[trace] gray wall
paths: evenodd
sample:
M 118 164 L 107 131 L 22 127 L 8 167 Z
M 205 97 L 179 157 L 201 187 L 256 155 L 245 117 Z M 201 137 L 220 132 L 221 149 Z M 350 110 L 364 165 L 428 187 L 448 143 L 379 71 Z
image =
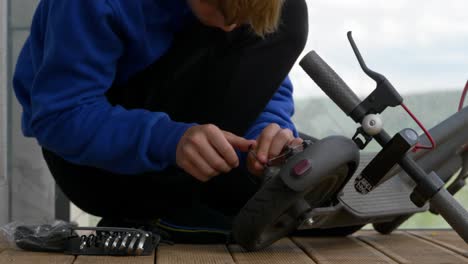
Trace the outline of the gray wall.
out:
M 8 170 L 10 178 L 10 220 L 50 219 L 54 217 L 54 182 L 48 171 L 47 167 L 43 159 L 37 143 L 34 139 L 22 137 L 21 128 L 21 114 L 22 110 L 13 93 L 11 85 L 11 78 L 18 55 L 24 43 L 28 36 L 32 17 L 39 0 L 9 0 L 8 55 L 9 89 L 9 135 Z
M 9 219 L 9 198 L 8 183 L 6 178 L 7 172 L 7 58 L 6 54 L 7 40 L 7 1 L 0 1 L 0 225 L 5 224 Z

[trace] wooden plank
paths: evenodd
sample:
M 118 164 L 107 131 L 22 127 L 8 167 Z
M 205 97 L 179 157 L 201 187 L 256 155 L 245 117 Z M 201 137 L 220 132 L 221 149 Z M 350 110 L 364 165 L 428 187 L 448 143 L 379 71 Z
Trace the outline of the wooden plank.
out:
M 154 255 L 150 255 L 152 256 L 129 257 L 116 257 L 84 256 L 78 256 L 74 264 L 95 264 L 99 263 L 120 264 L 154 264 Z
M 391 235 L 380 235 L 378 234 L 361 236 L 357 237 L 362 241 L 377 249 L 399 263 L 411 263 L 438 264 L 442 262 L 445 263 L 468 263 L 467 259 L 444 248 L 429 242 L 409 235 L 403 232 L 395 232 Z
M 8 248 L 8 244 L 5 237 L 0 233 L 0 253 L 4 250 Z
M 241 264 L 246 264 L 250 263 L 259 264 L 292 264 L 290 263 L 299 264 L 307 264 L 316 263 L 301 249 L 292 241 L 286 238 L 279 241 L 275 243 L 275 244 L 264 250 L 256 252 L 247 252 L 238 245 L 230 245 L 229 249 L 236 263 Z
M 21 250 L 8 249 L 1 253 L 0 254 L 0 264 L 14 263 L 23 264 L 72 264 L 75 258 L 76 257 L 67 255 L 60 254 L 40 253 L 23 251 Z
M 331 238 L 325 238 L 293 238 L 293 241 L 306 252 L 313 259 L 318 263 L 322 264 L 345 263 L 350 264 L 357 263 L 355 264 L 370 263 L 395 263 L 395 262 L 380 252 L 353 237 L 339 238 L 329 237 Z
M 213 264 L 234 264 L 234 261 L 227 248 L 225 245 L 189 245 L 180 244 L 172 246 L 164 245 L 160 246 L 158 251 L 156 254 L 156 264 L 204 264 L 208 263 Z
M 425 231 L 409 231 L 407 232 L 418 237 L 439 245 L 455 252 L 468 258 L 468 245 L 458 234 L 453 231 L 447 230 L 427 230 Z

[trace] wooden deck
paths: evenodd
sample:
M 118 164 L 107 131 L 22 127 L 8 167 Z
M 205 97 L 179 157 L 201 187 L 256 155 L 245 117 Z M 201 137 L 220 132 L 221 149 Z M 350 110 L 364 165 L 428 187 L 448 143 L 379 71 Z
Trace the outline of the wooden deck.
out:
M 354 236 L 346 238 L 291 238 L 283 239 L 271 247 L 261 252 L 247 253 L 236 245 L 189 245 L 161 246 L 154 256 L 144 257 L 94 257 L 80 256 L 76 257 L 58 254 L 35 253 L 9 249 L 0 243 L 0 264 L 9 263 L 39 264 L 46 263 L 69 264 L 115 263 L 120 264 L 127 263 L 140 264 L 173 264 L 186 263 L 203 264 L 266 263 L 264 264 L 285 263 L 291 264 L 314 263 L 332 264 L 337 263 L 422 263 L 426 264 L 439 263 L 468 263 L 468 245 L 453 232 L 446 230 L 431 230 L 429 231 L 399 231 L 390 236 L 379 235 L 372 231 L 359 232 Z

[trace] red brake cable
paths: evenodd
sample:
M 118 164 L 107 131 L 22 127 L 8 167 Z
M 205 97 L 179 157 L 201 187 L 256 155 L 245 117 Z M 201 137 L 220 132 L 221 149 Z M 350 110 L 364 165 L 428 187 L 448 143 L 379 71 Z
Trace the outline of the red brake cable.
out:
M 467 94 L 468 92 L 468 80 L 466 84 L 466 85 L 463 91 L 460 101 L 458 109 L 459 113 L 463 108 L 464 102 Z
M 427 146 L 421 145 L 419 143 L 414 147 L 413 152 L 417 152 L 419 150 L 424 149 L 428 150 L 432 150 L 436 148 L 436 143 L 435 141 L 429 132 L 424 126 L 418 119 L 409 109 L 403 102 L 401 105 L 405 110 L 412 118 L 424 132 L 429 140 L 431 144 L 431 146 Z

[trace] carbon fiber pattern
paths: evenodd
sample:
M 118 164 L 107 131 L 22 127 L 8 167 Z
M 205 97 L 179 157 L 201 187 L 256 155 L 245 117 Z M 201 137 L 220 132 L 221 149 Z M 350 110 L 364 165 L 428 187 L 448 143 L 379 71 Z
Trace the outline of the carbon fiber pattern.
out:
M 316 83 L 348 116 L 361 102 L 357 96 L 348 86 L 336 73 L 315 51 L 312 51 L 304 57 L 300 63 L 301 66 L 304 70 Z

